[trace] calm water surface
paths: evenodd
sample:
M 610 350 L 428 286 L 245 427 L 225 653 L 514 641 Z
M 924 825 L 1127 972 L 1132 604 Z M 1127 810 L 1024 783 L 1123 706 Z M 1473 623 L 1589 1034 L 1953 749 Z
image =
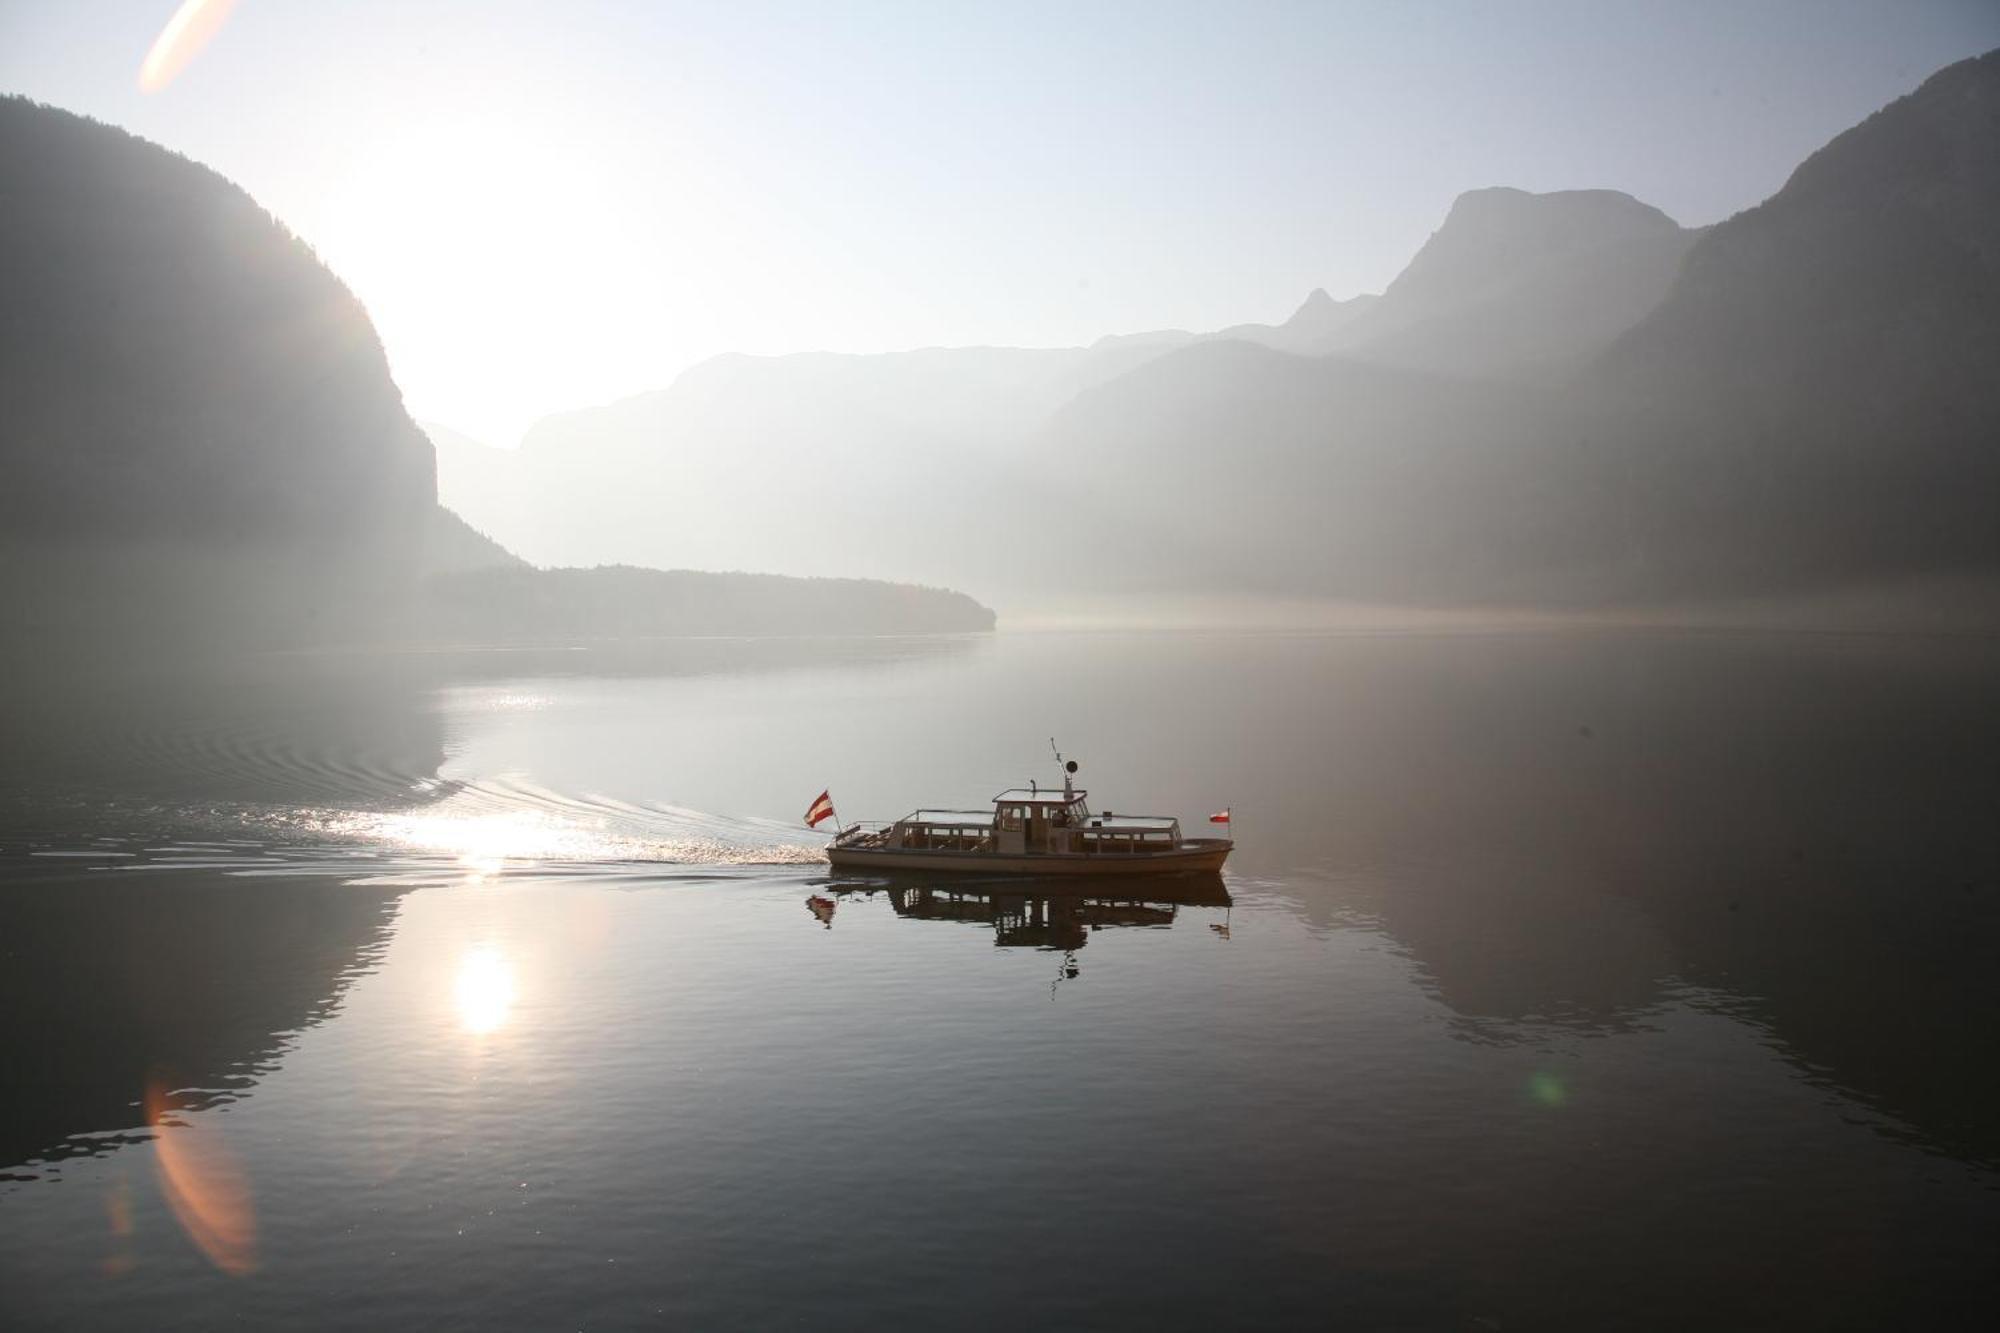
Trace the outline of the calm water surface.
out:
M 2000 990 L 2000 654 L 1986 641 L 1609 633 L 1553 635 L 1030 635 L 831 643 L 691 642 L 609 652 L 271 659 L 200 671 L 12 680 L 0 732 L 0 1321 L 12 1327 L 1198 1327 L 1983 1327 L 2000 1236 Z M 826 786 L 849 820 L 986 801 L 1000 787 L 1055 775 L 1047 737 L 1078 759 L 1097 807 L 1200 817 L 1231 805 L 1242 846 L 1225 876 L 1082 896 L 1062 887 L 831 878 L 796 816 Z

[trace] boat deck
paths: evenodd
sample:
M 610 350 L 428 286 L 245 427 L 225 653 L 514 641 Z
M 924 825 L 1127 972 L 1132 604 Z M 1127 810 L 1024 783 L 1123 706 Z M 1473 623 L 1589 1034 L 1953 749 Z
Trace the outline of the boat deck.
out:
M 1219 870 L 1234 845 L 1232 838 L 1186 838 L 1176 817 L 1091 811 L 1084 792 L 1066 781 L 1061 788 L 1013 788 L 996 794 L 990 809 L 919 809 L 891 824 L 856 824 L 840 830 L 826 848 L 829 862 L 837 868 L 941 870 L 959 872 L 1041 875 L 1136 875 Z
M 827 848 L 830 864 L 839 869 L 914 870 L 1059 876 L 1086 875 L 1155 875 L 1219 870 L 1234 845 L 1226 838 L 1181 839 L 1155 848 L 1116 842 L 1101 845 L 1087 839 L 1078 850 L 997 852 L 990 830 L 980 837 L 953 838 L 928 834 L 914 841 L 906 835 L 901 845 L 891 845 L 890 830 L 856 827 L 846 831 Z

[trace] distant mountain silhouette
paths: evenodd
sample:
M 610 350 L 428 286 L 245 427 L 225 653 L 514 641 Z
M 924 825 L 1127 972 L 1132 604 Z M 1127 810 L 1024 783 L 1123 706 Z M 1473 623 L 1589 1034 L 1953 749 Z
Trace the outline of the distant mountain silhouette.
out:
M 669 389 L 540 421 L 515 450 L 492 449 L 439 430 L 440 468 L 453 504 L 471 522 L 538 564 L 758 568 L 796 575 L 839 574 L 987 588 L 1002 586 L 1020 555 L 1016 508 L 1048 495 L 1047 480 L 1025 469 L 1021 450 L 1062 402 L 1159 354 L 1152 349 L 1056 350 L 968 348 L 867 356 L 720 357 L 687 370 Z
M 1069 492 L 1089 519 L 1071 523 L 1072 553 L 1081 567 L 1121 571 L 1126 592 L 1200 591 L 1408 602 L 1573 599 L 1571 567 L 1589 556 L 1569 526 L 1539 523 L 1550 471 L 1568 461 L 1551 443 L 1550 422 L 1559 418 L 1556 397 L 1544 386 L 1466 380 L 1336 358 L 1302 359 L 1245 342 L 1187 347 L 1076 399 L 1052 420 L 1037 456 L 1067 472 Z
M 2 647 L 20 652 L 96 651 L 425 638 L 429 578 L 506 569 L 527 580 L 526 564 L 437 504 L 434 448 L 407 415 L 366 310 L 308 248 L 237 187 L 209 169 L 110 126 L 16 97 L 0 99 L 0 173 L 8 205 L 0 211 L 0 466 L 0 587 L 10 611 Z M 717 585 L 764 604 L 733 609 L 726 623 L 790 634 L 773 587 L 739 581 Z M 720 619 L 670 626 L 658 607 L 632 613 L 659 632 L 715 633 Z M 899 630 L 920 631 L 933 599 L 913 589 Z M 851 608 L 857 619 L 880 623 L 880 599 L 867 592 Z M 478 626 L 477 638 L 520 637 L 519 625 Z M 621 578 L 617 585 L 636 596 L 668 585 Z M 675 606 L 705 604 L 675 583 Z M 600 589 L 579 595 L 610 616 Z M 581 588 L 589 580 L 568 575 L 548 587 Z
M 1233 585 L 1386 600 L 1587 604 L 1729 598 L 2000 571 L 2000 248 L 2000 53 L 1955 65 L 1813 155 L 1774 198 L 1694 237 L 1624 196 L 1468 195 L 1406 273 L 1350 329 L 1341 358 L 1306 361 L 1223 347 L 1187 347 L 1078 399 L 1055 418 L 1043 456 L 1070 460 L 1078 487 L 1107 492 L 1145 474 L 1143 509 L 1157 519 L 1144 558 L 1165 584 L 1219 578 Z M 1564 309 L 1587 278 L 1617 299 L 1594 304 L 1614 321 L 1528 318 Z M 1517 337 L 1559 355 L 1513 375 L 1492 353 Z M 1619 265 L 1650 255 L 1619 288 L 1604 265 L 1576 264 L 1578 235 Z M 1601 344 L 1565 377 L 1545 372 L 1596 341 Z M 1652 309 L 1650 290 L 1679 247 L 1687 247 Z M 1457 372 L 1419 377 L 1366 360 Z M 1133 554 L 1104 549 L 1099 558 L 1135 565 Z M 1564 217 L 1559 244 L 1536 238 Z
M 1580 605 L 1730 599 L 1947 578 L 1969 581 L 1985 606 L 2000 560 L 2000 259 L 2000 53 L 1952 66 L 1813 156 L 1775 197 L 1695 238 L 1660 303 L 1567 376 L 1436 376 L 1361 364 L 1394 345 L 1389 337 L 1313 362 L 1224 346 L 1186 347 L 1079 398 L 1055 418 L 1042 457 L 1067 463 L 1076 490 L 1107 496 L 1137 493 L 1152 530 L 1124 551 L 1106 544 L 1097 559 L 1153 573 L 1161 587 L 1218 579 L 1234 586 L 1383 600 Z M 1456 259 L 1413 270 L 1351 327 L 1354 335 L 1435 293 L 1475 289 Z M 1664 221 L 1625 200 L 1604 211 L 1628 218 L 1633 237 L 1680 243 Z M 1508 323 L 1461 318 L 1461 331 L 1505 330 Z M 1434 353 L 1454 340 L 1412 341 Z
M 1572 370 L 1640 321 L 1665 298 L 1697 233 L 1681 228 L 1662 212 L 1615 191 L 1585 190 L 1536 194 L 1496 187 L 1460 195 L 1447 218 L 1377 302 L 1339 330 L 1333 349 L 1381 364 L 1470 376 L 1554 375 Z
M 901 354 L 718 358 L 688 371 L 669 390 L 539 422 L 516 452 L 486 448 L 439 430 L 441 486 L 470 519 L 542 563 L 720 561 L 809 573 L 854 522 L 894 515 L 872 529 L 862 573 L 971 584 L 1030 603 L 1048 594 L 1190 586 L 1391 597 L 1447 588 L 1452 596 L 1543 595 L 1525 586 L 1548 573 L 1544 559 L 1495 563 L 1493 541 L 1555 556 L 1578 539 L 1537 529 L 1511 538 L 1516 514 L 1491 493 L 1523 489 L 1483 444 L 1493 435 L 1545 440 L 1547 416 L 1535 395 L 1433 383 L 1415 370 L 1472 379 L 1554 382 L 1628 330 L 1664 296 L 1694 233 L 1621 193 L 1487 190 L 1467 194 L 1386 294 L 1341 301 L 1315 290 L 1285 323 L 1114 336 L 1074 349 L 939 348 Z M 1356 482 L 1383 468 L 1404 474 L 1393 505 Z M 732 520 L 747 506 L 775 520 L 754 530 Z M 1478 573 L 1471 584 L 1441 574 L 1457 566 Z M 1363 477 L 1342 474 L 1341 460 L 1365 462 Z M 1365 465 L 1372 449 L 1408 453 Z M 1450 516 L 1423 506 L 1452 495 Z
M 1167 351 L 1199 343 L 1237 340 L 1306 356 L 1343 355 L 1384 365 L 1477 377 L 1560 376 L 1607 347 L 1660 303 L 1673 282 L 1683 257 L 1698 233 L 1680 227 L 1660 211 L 1613 190 L 1584 190 L 1534 194 L 1509 187 L 1466 192 L 1455 201 L 1444 222 L 1384 293 L 1337 301 L 1320 288 L 1282 325 L 1241 324 L 1203 335 L 1174 330 L 1100 339 L 1093 347 Z
M 406 416 L 361 307 L 300 243 L 220 177 L 119 132 L 15 99 L 0 105 L 0 152 L 20 204 L 0 219 L 0 266 L 19 295 L 0 322 L 10 415 L 0 447 L 15 483 L 1 501 L 12 634 L 36 641 L 68 619 L 207 639 L 219 605 L 285 639 L 421 634 L 426 613 L 457 638 L 586 633 L 590 605 L 603 632 L 662 632 L 678 606 L 685 633 L 751 623 L 783 632 L 785 612 L 852 595 L 854 624 L 892 603 L 955 629 L 964 608 L 923 594 L 886 602 L 857 582 L 729 584 L 770 613 L 729 610 L 676 575 L 523 569 L 507 548 L 538 565 L 740 568 L 974 586 L 1019 603 L 1098 592 L 1203 590 L 1430 603 L 1593 605 L 1772 596 L 1886 580 L 1993 575 L 2000 564 L 2000 375 L 2000 52 L 1953 66 L 1816 153 L 1771 200 L 1698 234 L 1614 191 L 1470 191 L 1382 296 L 1339 302 L 1317 291 L 1283 324 L 1109 338 L 1083 349 L 935 348 L 883 356 L 721 357 L 689 370 L 667 390 L 543 421 L 511 452 L 436 433 L 452 517 L 435 508 L 431 458 Z
M 1074 350 L 945 349 L 872 357 L 722 358 L 690 371 L 668 391 L 542 423 L 517 454 L 473 450 L 451 483 L 473 519 L 542 562 L 692 563 L 703 546 L 734 562 L 808 573 L 859 524 L 869 529 L 867 573 L 972 584 L 1022 603 L 1083 591 L 1265 591 L 1290 596 L 1571 606 L 1763 597 L 1940 576 L 1985 580 L 2000 563 L 2000 277 L 1999 53 L 1955 65 L 1815 154 L 1769 202 L 1700 232 L 1616 191 L 1469 191 L 1381 297 L 1338 302 L 1318 291 L 1285 324 L 1113 336 Z M 774 518 L 754 535 L 728 519 L 748 507 Z
M 1284 325 L 1273 331 L 1272 336 L 1248 339 L 1284 350 L 1313 354 L 1334 350 L 1380 298 L 1366 294 L 1339 301 L 1331 297 L 1323 287 L 1312 292 Z M 1216 337 L 1225 338 L 1246 330 L 1225 330 Z
M 1496 376 L 1463 353 L 1524 324 L 1479 315 L 1494 291 L 1518 312 L 1560 287 L 1537 259 L 1518 281 L 1497 276 L 1481 250 L 1535 258 L 1551 248 L 1513 234 L 1521 219 L 1549 210 L 1479 196 L 1476 211 L 1508 219 L 1481 244 L 1452 243 L 1449 224 L 1351 331 L 1377 325 L 1375 341 L 1317 362 L 1219 346 L 1187 347 L 1078 399 L 1055 418 L 1043 456 L 1071 460 L 1079 487 L 1101 491 L 1150 467 L 1143 508 L 1158 519 L 1144 558 L 1168 582 L 1219 570 L 1234 585 L 1382 600 L 1583 605 L 1765 596 L 1853 584 L 2000 572 L 2000 253 L 2000 53 L 1955 65 L 1814 155 L 1776 196 L 1695 238 L 1660 302 L 1567 375 Z M 1606 218 L 1669 249 L 1687 235 L 1622 195 L 1589 200 L 1596 232 Z M 1410 344 L 1461 373 L 1448 377 L 1371 364 L 1399 345 L 1381 326 L 1423 309 L 1444 312 L 1406 324 Z M 1418 336 L 1441 317 L 1455 321 L 1451 337 Z
M 1194 333 L 1182 330 L 1163 330 L 1127 335 L 1107 335 L 1091 345 L 1092 352 L 1122 351 L 1127 353 L 1149 350 L 1157 353 L 1201 342 L 1234 341 L 1248 342 L 1303 355 L 1320 355 L 1344 346 L 1352 329 L 1380 298 L 1368 293 L 1340 301 L 1321 288 L 1313 290 L 1287 321 L 1278 325 L 1245 323 L 1206 333 Z

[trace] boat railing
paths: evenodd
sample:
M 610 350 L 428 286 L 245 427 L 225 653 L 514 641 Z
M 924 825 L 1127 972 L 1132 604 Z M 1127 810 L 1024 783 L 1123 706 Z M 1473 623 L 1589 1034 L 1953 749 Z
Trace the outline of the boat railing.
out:
M 1121 830 L 1167 829 L 1178 825 L 1178 818 L 1171 816 L 1137 815 L 1118 813 L 1101 812 L 1093 814 L 1079 826 L 1086 829 Z
M 884 839 L 891 848 L 918 851 L 991 851 L 994 846 L 994 822 L 990 812 L 959 810 L 920 810 L 891 826 Z

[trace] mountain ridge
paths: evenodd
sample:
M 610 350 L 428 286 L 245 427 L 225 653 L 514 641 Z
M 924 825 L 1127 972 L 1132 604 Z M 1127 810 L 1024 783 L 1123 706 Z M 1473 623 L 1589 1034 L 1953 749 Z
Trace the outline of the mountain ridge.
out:
M 1416 278 L 1382 295 L 1339 300 L 1315 288 L 1281 325 L 1243 324 L 1199 335 L 1172 330 L 1104 337 L 1084 348 L 960 348 L 877 354 L 720 355 L 683 372 L 670 387 L 538 422 L 513 454 L 443 449 L 451 495 L 475 524 L 497 532 L 538 563 L 692 564 L 704 552 L 727 563 L 749 563 L 760 548 L 767 567 L 804 574 L 840 542 L 842 516 L 878 512 L 888 497 L 922 492 L 928 499 L 874 532 L 861 574 L 986 587 L 1032 602 L 1036 584 L 1060 578 L 1043 558 L 1002 558 L 1026 533 L 1119 531 L 1139 542 L 1145 521 L 1093 486 L 1048 481 L 1073 465 L 1061 451 L 1087 448 L 1054 424 L 1080 401 L 1183 351 L 1241 345 L 1299 358 L 1343 358 L 1382 367 L 1497 381 L 1551 382 L 1630 325 L 1663 292 L 1692 236 L 1658 210 L 1614 192 L 1469 191 L 1420 252 Z M 1513 249 L 1539 261 L 1482 286 L 1455 281 L 1438 254 L 1507 248 L 1488 235 L 1489 218 L 1563 224 Z M 774 515 L 777 544 L 725 518 L 750 503 Z M 981 478 L 973 493 L 937 485 L 949 473 Z M 1549 256 L 1595 259 L 1563 270 Z

